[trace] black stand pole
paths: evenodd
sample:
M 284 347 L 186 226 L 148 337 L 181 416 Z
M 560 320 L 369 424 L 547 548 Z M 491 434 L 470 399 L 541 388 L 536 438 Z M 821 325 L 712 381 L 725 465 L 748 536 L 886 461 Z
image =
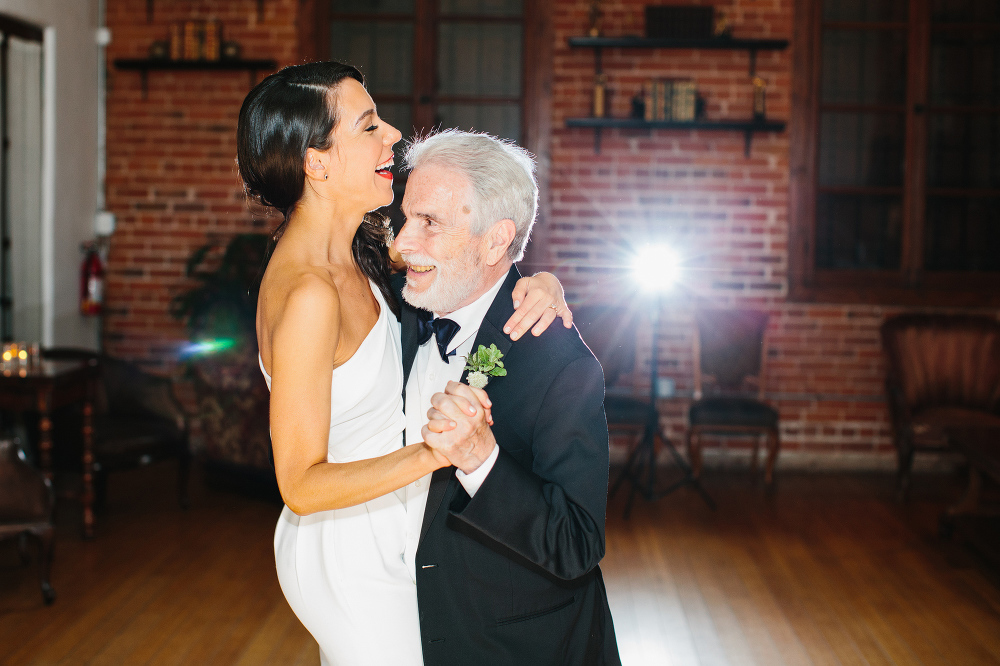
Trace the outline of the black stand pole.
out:
M 715 510 L 716 504 L 709 494 L 703 489 L 689 464 L 680 454 L 673 443 L 660 428 L 657 402 L 658 364 L 659 360 L 658 345 L 661 299 L 658 293 L 652 302 L 651 319 L 651 339 L 650 386 L 648 411 L 642 437 L 631 453 L 624 467 L 609 492 L 612 497 L 625 480 L 629 481 L 632 486 L 624 513 L 624 518 L 628 519 L 636 494 L 640 492 L 646 501 L 654 501 L 667 495 L 682 487 L 689 485 L 695 489 L 710 509 Z M 681 478 L 663 489 L 658 489 L 656 482 L 656 440 L 658 436 L 670 454 L 676 466 L 681 471 Z

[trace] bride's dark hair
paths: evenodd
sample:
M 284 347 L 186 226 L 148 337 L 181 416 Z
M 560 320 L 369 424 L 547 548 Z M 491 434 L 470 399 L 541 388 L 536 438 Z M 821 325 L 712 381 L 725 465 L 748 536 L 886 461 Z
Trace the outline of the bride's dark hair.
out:
M 333 145 L 333 131 L 338 121 L 337 88 L 344 79 L 352 78 L 363 85 L 364 79 L 360 71 L 349 65 L 331 61 L 304 64 L 287 67 L 267 77 L 251 90 L 244 101 L 239 116 L 237 132 L 237 163 L 247 196 L 279 211 L 284 219 L 272 235 L 264 262 L 265 266 L 303 193 L 305 184 L 304 164 L 308 147 L 325 152 Z M 387 218 L 377 213 L 368 213 L 354 236 L 352 247 L 354 259 L 362 270 L 379 288 L 393 312 L 399 315 L 399 305 L 389 283 L 388 242 L 391 236 Z

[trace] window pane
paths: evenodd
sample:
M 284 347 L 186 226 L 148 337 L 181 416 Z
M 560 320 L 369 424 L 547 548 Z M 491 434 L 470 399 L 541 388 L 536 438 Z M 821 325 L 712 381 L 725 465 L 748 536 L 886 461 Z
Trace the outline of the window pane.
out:
M 404 139 L 410 137 L 412 133 L 412 105 L 409 103 L 391 103 L 381 102 L 375 97 L 374 99 L 377 105 L 377 110 L 380 118 L 392 125 L 402 133 Z
M 520 139 L 520 104 L 506 104 L 477 105 L 469 104 L 445 104 L 439 106 L 439 117 L 442 128 L 458 128 L 466 130 L 484 131 L 499 137 L 509 139 L 517 143 Z
M 995 21 L 1000 21 L 1000 4 L 995 0 L 932 0 L 931 7 L 932 21 L 938 22 Z
M 440 11 L 441 16 L 465 15 L 492 16 L 502 16 L 509 17 L 522 15 L 522 0 L 441 0 Z
M 412 87 L 413 25 L 408 23 L 363 21 L 332 21 L 330 29 L 330 58 L 359 67 L 366 79 L 366 84 L 371 94 L 411 94 Z
M 819 156 L 819 185 L 824 186 L 901 186 L 903 177 L 904 117 L 894 114 L 824 112 L 821 117 Z
M 899 269 L 902 207 L 901 197 L 829 194 L 820 194 L 817 199 L 816 267 L 822 269 Z
M 992 188 L 1000 187 L 1000 116 L 977 114 L 933 114 L 929 120 L 928 153 L 928 186 L 933 187 L 959 187 Z
M 901 21 L 907 19 L 907 12 L 908 0 L 826 0 L 823 4 L 823 19 L 829 21 Z
M 929 99 L 935 104 L 986 104 L 997 105 L 1000 101 L 1000 33 L 976 34 L 949 32 L 935 32 L 932 37 Z
M 927 271 L 1000 271 L 1000 198 L 972 198 L 968 199 L 937 197 L 928 197 L 926 211 L 925 258 Z
M 823 34 L 823 66 L 821 82 L 821 102 L 826 103 L 866 103 L 901 104 L 905 101 L 906 69 L 906 35 L 900 31 L 825 30 Z
M 413 14 L 415 0 L 331 0 L 332 13 L 365 14 L 381 14 L 390 13 Z
M 519 97 L 521 93 L 521 75 L 522 29 L 521 25 L 460 23 L 441 23 L 439 34 L 438 67 L 439 93 L 445 95 L 480 96 L 502 96 Z

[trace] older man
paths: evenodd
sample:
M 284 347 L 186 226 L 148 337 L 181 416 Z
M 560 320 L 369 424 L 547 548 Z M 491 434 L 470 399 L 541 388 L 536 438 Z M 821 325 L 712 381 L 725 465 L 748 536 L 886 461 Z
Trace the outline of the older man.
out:
M 520 148 L 486 135 L 447 131 L 411 145 L 405 158 L 411 170 L 402 206 L 407 222 L 394 242 L 407 264 L 403 314 L 403 357 L 408 442 L 424 440 L 454 463 L 406 489 L 411 532 L 405 555 L 416 576 L 425 665 L 620 664 L 615 637 L 599 563 L 605 552 L 604 533 L 609 460 L 607 424 L 603 408 L 604 386 L 601 368 L 575 329 L 551 328 L 539 337 L 525 336 L 512 342 L 501 329 L 512 312 L 511 293 L 519 274 L 513 263 L 521 258 L 538 206 L 532 157 Z M 460 382 L 468 354 L 492 344 L 500 350 L 506 375 L 492 378 L 486 390 L 492 405 L 492 427 L 476 393 Z M 450 428 L 434 427 L 434 419 Z

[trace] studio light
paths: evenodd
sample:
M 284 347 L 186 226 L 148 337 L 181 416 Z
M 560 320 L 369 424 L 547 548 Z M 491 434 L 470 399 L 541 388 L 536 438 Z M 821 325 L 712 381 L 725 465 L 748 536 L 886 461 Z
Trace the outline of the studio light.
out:
M 657 407 L 659 376 L 659 330 L 661 306 L 665 296 L 674 286 L 681 274 L 681 255 L 669 245 L 650 243 L 636 249 L 632 265 L 632 275 L 638 288 L 647 294 L 646 312 L 648 313 L 651 329 L 649 375 L 649 398 L 645 405 L 646 415 L 643 433 L 610 491 L 612 495 L 627 480 L 632 487 L 625 507 L 625 518 L 628 518 L 636 494 L 640 494 L 648 501 L 653 501 L 684 486 L 691 486 L 712 510 L 716 507 L 714 501 L 701 486 L 690 465 L 680 454 L 660 423 L 660 415 Z M 657 482 L 657 439 L 670 455 L 680 473 L 680 478 L 662 488 Z
M 680 255 L 671 246 L 664 244 L 648 244 L 638 248 L 633 260 L 632 271 L 633 277 L 642 290 L 653 293 L 661 293 L 671 290 L 679 278 L 681 267 Z

